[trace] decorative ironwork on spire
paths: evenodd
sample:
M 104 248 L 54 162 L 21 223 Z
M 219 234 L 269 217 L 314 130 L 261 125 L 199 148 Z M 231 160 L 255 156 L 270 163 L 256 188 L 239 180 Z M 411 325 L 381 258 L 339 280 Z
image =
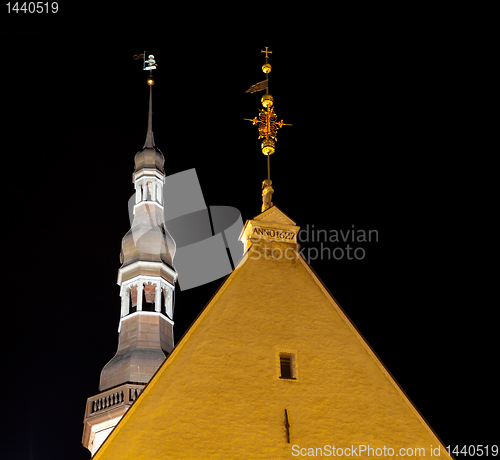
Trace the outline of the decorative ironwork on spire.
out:
M 270 155 L 275 152 L 275 143 L 277 140 L 277 130 L 285 125 L 292 126 L 291 124 L 284 123 L 283 120 L 279 121 L 273 107 L 274 100 L 271 94 L 269 94 L 269 82 L 268 75 L 271 71 L 271 66 L 268 62 L 268 54 L 272 54 L 266 45 L 265 50 L 261 50 L 261 53 L 265 53 L 265 63 L 262 67 L 262 71 L 266 74 L 266 80 L 251 86 L 246 92 L 252 93 L 266 89 L 266 94 L 262 96 L 261 101 L 264 109 L 259 109 L 260 112 L 258 116 L 252 119 L 243 119 L 248 121 L 252 121 L 253 125 L 258 124 L 259 135 L 259 139 L 264 138 L 261 144 L 262 153 L 267 156 L 268 176 L 262 185 L 263 190 L 262 195 L 263 203 L 262 208 L 262 212 L 273 206 L 271 199 L 274 191 L 271 186 L 272 182 L 270 179 Z
M 155 148 L 154 140 L 152 128 L 152 87 L 155 83 L 155 81 L 152 74 L 152 70 L 157 68 L 157 64 L 155 60 L 153 55 L 149 55 L 146 61 L 146 52 L 139 55 L 135 55 L 132 57 L 136 60 L 143 58 L 143 70 L 149 70 L 149 75 L 147 81 L 147 83 L 150 87 L 149 107 L 148 120 L 148 127 L 146 140 L 143 149 L 148 148 Z

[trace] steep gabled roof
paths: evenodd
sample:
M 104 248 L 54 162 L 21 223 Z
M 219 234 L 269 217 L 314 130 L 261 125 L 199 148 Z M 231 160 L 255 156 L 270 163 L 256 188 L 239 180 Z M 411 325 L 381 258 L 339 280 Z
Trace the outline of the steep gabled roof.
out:
M 402 449 L 424 449 L 427 457 L 433 448 L 436 458 L 449 458 L 443 445 L 307 263 L 296 250 L 297 227 L 293 221 L 274 207 L 247 222 L 241 238 L 252 244 L 236 268 L 205 308 L 97 453 L 94 459 L 192 459 L 196 458 L 245 459 L 288 459 L 299 449 L 369 447 L 394 449 L 394 456 Z M 293 379 L 281 378 L 281 357 L 291 358 Z

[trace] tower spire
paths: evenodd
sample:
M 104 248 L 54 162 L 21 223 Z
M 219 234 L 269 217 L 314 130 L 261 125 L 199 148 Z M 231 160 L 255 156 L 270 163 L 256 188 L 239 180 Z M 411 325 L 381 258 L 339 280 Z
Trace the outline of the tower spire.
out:
M 148 148 L 154 148 L 155 144 L 154 143 L 154 138 L 152 128 L 152 87 L 154 83 L 154 81 L 151 75 L 148 79 L 148 84 L 150 87 L 149 103 L 148 124 L 147 134 L 145 143 L 143 147 L 143 149 Z M 152 83 L 149 82 L 151 81 Z
M 118 347 L 114 357 L 103 367 L 100 378 L 98 394 L 88 398 L 85 413 L 82 443 L 93 455 L 134 401 L 174 347 L 174 296 L 177 273 L 173 265 L 175 243 L 165 226 L 164 217 L 163 189 L 165 181 L 164 158 L 160 150 L 155 147 L 152 128 L 152 86 L 154 82 L 151 70 L 156 68 L 154 58 L 151 54 L 146 61 L 143 54 L 134 59 L 144 58 L 144 70 L 150 70 L 147 81 L 150 91 L 147 138 L 143 148 L 134 157 L 135 170 L 132 176 L 135 189 L 135 203 L 131 227 L 122 240 L 120 256 L 121 266 L 118 272 L 117 282 L 120 287 L 121 306 Z
M 279 129 L 284 125 L 292 126 L 283 122 L 283 120 L 277 123 L 277 117 L 273 107 L 273 98 L 269 91 L 269 80 L 268 75 L 271 71 L 271 66 L 268 62 L 268 54 L 272 54 L 266 45 L 265 50 L 261 50 L 261 53 L 265 53 L 265 63 L 262 67 L 262 71 L 266 74 L 266 80 L 251 86 L 246 92 L 252 93 L 266 89 L 266 94 L 261 98 L 261 102 L 265 109 L 260 109 L 259 116 L 252 119 L 243 119 L 245 120 L 252 121 L 254 125 L 258 123 L 259 135 L 259 139 L 264 138 L 261 144 L 262 153 L 267 156 L 267 179 L 262 182 L 262 198 L 263 202 L 262 207 L 262 213 L 274 205 L 271 201 L 273 190 L 270 178 L 270 155 L 275 152 L 275 145 L 278 127 Z

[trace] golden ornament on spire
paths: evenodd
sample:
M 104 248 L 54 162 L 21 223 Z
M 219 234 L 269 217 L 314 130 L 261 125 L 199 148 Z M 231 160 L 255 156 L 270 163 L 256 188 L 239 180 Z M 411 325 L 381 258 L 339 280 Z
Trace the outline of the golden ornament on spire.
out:
M 273 107 L 274 101 L 273 97 L 269 93 L 269 87 L 268 76 L 271 71 L 271 66 L 268 62 L 268 54 L 272 54 L 266 45 L 265 51 L 261 49 L 261 53 L 265 53 L 266 63 L 262 66 L 262 70 L 266 75 L 266 80 L 251 86 L 246 92 L 252 93 L 266 89 L 266 94 L 262 96 L 261 101 L 264 109 L 259 109 L 259 116 L 252 119 L 243 119 L 245 120 L 252 121 L 253 125 L 258 124 L 259 135 L 259 139 L 264 138 L 261 144 L 262 153 L 267 156 L 268 172 L 268 178 L 263 182 L 262 187 L 263 188 L 262 197 L 263 202 L 262 207 L 262 212 L 273 206 L 271 199 L 274 191 L 271 185 L 270 174 L 270 155 L 275 152 L 275 144 L 278 129 L 285 125 L 292 126 L 283 122 L 283 120 L 279 121 Z
M 285 125 L 291 126 L 291 124 L 286 124 L 282 120 L 278 122 L 277 117 L 273 107 L 274 99 L 269 93 L 268 75 L 272 69 L 268 62 L 268 54 L 272 54 L 272 51 L 269 51 L 267 45 L 265 50 L 260 51 L 266 55 L 266 62 L 262 68 L 263 71 L 266 75 L 266 80 L 256 84 L 251 87 L 246 92 L 254 92 L 266 89 L 266 94 L 260 99 L 264 109 L 260 109 L 259 116 L 252 119 L 243 119 L 248 121 L 252 121 L 254 125 L 258 124 L 259 134 L 259 139 L 264 138 L 264 140 L 261 144 L 261 149 L 263 154 L 268 156 L 274 153 L 277 133 L 278 128 L 280 128 Z
M 266 63 L 267 63 L 268 56 L 266 55 L 269 54 L 267 53 L 272 54 L 272 51 L 268 51 L 268 47 L 266 45 L 265 49 L 266 48 L 265 52 L 264 50 L 261 50 L 261 53 L 265 53 Z
M 268 51 L 268 47 L 266 45 L 266 50 L 261 50 L 261 53 L 265 53 L 266 62 L 262 67 L 262 71 L 266 74 L 270 73 L 272 69 L 271 65 L 267 62 L 268 58 L 267 54 L 269 53 L 272 54 L 272 51 Z M 266 79 L 267 81 L 267 77 L 266 75 Z

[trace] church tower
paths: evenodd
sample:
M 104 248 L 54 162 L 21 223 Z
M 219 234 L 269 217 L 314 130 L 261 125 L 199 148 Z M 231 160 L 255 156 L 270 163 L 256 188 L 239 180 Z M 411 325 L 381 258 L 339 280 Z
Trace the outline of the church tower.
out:
M 165 227 L 163 208 L 163 187 L 165 179 L 164 158 L 160 150 L 155 146 L 152 128 L 152 88 L 154 81 L 151 71 L 147 82 L 150 88 L 147 137 L 144 146 L 135 156 L 135 168 L 132 179 L 135 187 L 135 201 L 132 226 L 123 239 L 120 255 L 121 266 L 118 272 L 117 282 L 120 286 L 121 306 L 118 349 L 115 355 L 104 367 L 101 373 L 99 388 L 100 393 L 87 399 L 82 444 L 94 454 L 131 405 L 174 347 L 173 328 L 174 292 L 177 273 L 173 265 L 175 243 Z M 152 55 L 147 69 L 155 68 Z

